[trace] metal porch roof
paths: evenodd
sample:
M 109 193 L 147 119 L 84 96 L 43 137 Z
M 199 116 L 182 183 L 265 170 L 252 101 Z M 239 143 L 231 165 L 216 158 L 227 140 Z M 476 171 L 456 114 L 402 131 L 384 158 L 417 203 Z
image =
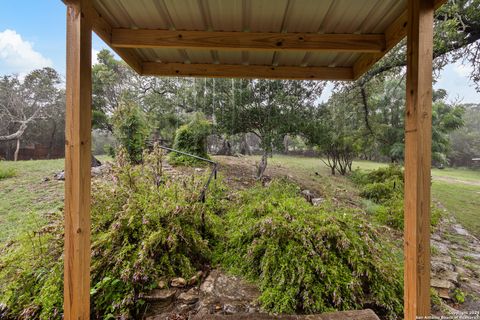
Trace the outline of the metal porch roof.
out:
M 274 78 L 277 70 L 283 77 L 290 72 L 292 78 L 344 80 L 357 78 L 405 36 L 406 18 L 407 0 L 93 0 L 93 6 L 101 22 L 93 28 L 121 57 L 139 73 L 148 74 L 187 76 L 219 76 L 253 77 L 264 70 L 269 70 L 263 77 Z M 334 47 L 317 50 L 297 48 L 288 50 L 271 48 L 263 50 L 256 48 L 222 48 L 182 45 L 182 32 L 192 32 L 223 32 L 227 36 L 220 41 L 233 41 L 245 34 L 258 33 L 283 43 L 283 36 L 298 35 L 298 39 L 306 42 L 309 35 L 354 36 L 368 35 L 381 37 L 378 50 L 363 50 L 354 46 L 348 50 L 338 50 Z M 145 37 L 140 32 L 169 31 L 169 45 L 165 46 L 148 43 L 144 45 L 138 42 Z M 131 45 L 121 34 L 132 32 L 128 37 L 135 40 Z M 151 33 L 149 39 L 157 40 L 166 39 Z M 202 33 L 198 43 L 207 38 Z M 177 39 L 178 46 L 170 44 Z

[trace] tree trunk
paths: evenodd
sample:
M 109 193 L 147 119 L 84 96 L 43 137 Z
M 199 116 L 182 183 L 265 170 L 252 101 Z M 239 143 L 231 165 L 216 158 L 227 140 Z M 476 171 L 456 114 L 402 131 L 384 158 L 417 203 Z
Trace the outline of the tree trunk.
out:
M 256 178 L 259 179 L 261 179 L 262 178 L 267 166 L 268 152 L 266 151 L 264 151 L 262 155 L 262 157 L 257 169 L 257 174 Z
M 48 159 L 51 159 L 54 149 L 54 141 L 56 133 L 56 123 L 54 119 L 53 124 L 53 129 L 50 138 L 49 148 Z
M 19 136 L 16 140 L 16 149 L 14 153 L 14 161 L 17 161 L 18 159 L 18 155 L 20 147 L 20 138 Z
M 232 156 L 232 150 L 231 145 L 228 139 L 223 139 L 222 147 L 221 148 L 217 153 L 219 155 Z
M 290 136 L 286 135 L 285 134 L 283 142 L 284 148 L 284 153 L 287 154 L 289 153 L 289 137 Z
M 247 135 L 243 133 L 242 138 L 240 145 L 240 153 L 243 155 L 251 155 L 251 151 L 247 140 Z

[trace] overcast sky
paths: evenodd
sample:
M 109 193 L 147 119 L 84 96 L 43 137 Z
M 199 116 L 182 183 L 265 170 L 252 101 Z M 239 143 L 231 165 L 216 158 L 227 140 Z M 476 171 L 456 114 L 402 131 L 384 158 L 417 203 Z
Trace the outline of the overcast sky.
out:
M 23 75 L 34 69 L 49 66 L 54 68 L 64 75 L 65 71 L 65 5 L 59 0 L 0 0 L 0 75 L 15 73 Z M 448 65 L 442 72 L 434 88 L 443 88 L 447 90 L 450 100 L 455 101 L 461 100 L 466 103 L 480 103 L 480 93 L 476 92 L 474 85 L 468 78 L 470 67 L 458 63 Z M 94 35 L 92 52 L 95 58 L 97 52 L 107 47 L 99 38 Z M 320 100 L 327 99 L 332 88 L 328 85 Z

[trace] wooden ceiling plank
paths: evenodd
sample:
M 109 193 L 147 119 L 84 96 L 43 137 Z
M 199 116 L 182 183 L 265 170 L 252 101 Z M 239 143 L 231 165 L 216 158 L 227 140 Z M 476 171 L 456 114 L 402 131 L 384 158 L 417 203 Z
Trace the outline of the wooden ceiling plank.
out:
M 127 48 L 119 48 L 112 46 L 112 28 L 110 24 L 103 18 L 93 6 L 89 6 L 83 10 L 86 10 L 88 15 L 92 16 L 92 29 L 106 44 L 110 46 L 115 53 L 119 56 L 133 69 L 139 74 L 142 74 L 142 62 L 140 58 L 133 49 Z
M 143 65 L 143 71 L 144 75 L 165 76 L 205 77 L 230 78 L 254 78 L 277 79 L 314 80 L 353 80 L 353 72 L 352 68 L 344 67 L 309 67 L 281 66 L 277 67 L 256 65 L 227 65 L 205 64 L 160 63 L 154 62 L 145 62 Z
M 112 32 L 111 46 L 122 48 L 173 48 L 194 49 L 227 50 L 276 51 L 306 51 L 329 52 L 383 52 L 386 45 L 384 34 L 327 34 L 305 33 L 276 33 L 242 32 L 184 31 L 137 29 L 130 29 L 114 28 Z

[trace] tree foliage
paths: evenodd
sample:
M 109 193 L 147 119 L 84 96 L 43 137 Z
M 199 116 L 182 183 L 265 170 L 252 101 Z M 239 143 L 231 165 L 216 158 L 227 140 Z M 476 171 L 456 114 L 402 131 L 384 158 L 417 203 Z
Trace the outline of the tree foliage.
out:
M 16 160 L 20 145 L 21 140 L 25 137 L 27 129 L 31 129 L 33 124 L 39 125 L 47 123 L 59 115 L 63 115 L 63 102 L 64 91 L 58 87 L 61 83 L 60 76 L 53 68 L 48 68 L 38 69 L 31 72 L 22 80 L 17 75 L 7 76 L 3 76 L 0 80 L 0 141 L 6 141 L 17 140 L 15 155 Z
M 365 134 L 361 121 L 358 117 L 357 111 L 351 105 L 348 100 L 344 99 L 341 95 L 334 94 L 327 103 L 315 108 L 311 109 L 310 117 L 303 127 L 302 132 L 303 136 L 307 139 L 308 143 L 318 148 L 321 154 L 325 159 L 321 159 L 330 169 L 332 175 L 339 174 L 344 175 L 351 170 L 353 160 L 359 153 L 362 139 Z
M 221 94 L 222 103 L 221 108 L 217 108 L 214 113 L 219 130 L 230 135 L 250 133 L 259 138 L 262 151 L 262 158 L 257 171 L 257 178 L 261 178 L 266 168 L 268 155 L 277 147 L 281 149 L 285 135 L 295 135 L 300 133 L 302 127 L 309 118 L 309 109 L 313 106 L 323 90 L 323 83 L 312 81 L 260 80 L 235 80 L 231 79 L 231 89 L 224 85 L 223 87 L 228 89 Z
M 465 111 L 463 116 L 464 126 L 450 133 L 451 151 L 448 155 L 448 159 L 451 165 L 458 166 L 474 166 L 472 159 L 476 158 L 480 158 L 480 105 L 463 105 Z
M 123 97 L 122 101 L 113 116 L 114 130 L 114 134 L 120 144 L 127 152 L 129 159 L 132 163 L 141 163 L 143 151 L 146 145 L 146 141 L 150 132 L 144 113 L 140 109 L 138 105 L 127 97 Z
M 207 149 L 207 138 L 211 131 L 211 123 L 204 118 L 202 114 L 197 114 L 189 123 L 184 125 L 177 129 L 173 146 L 174 149 L 203 158 L 208 158 Z M 200 162 L 200 160 L 175 152 L 171 152 L 169 159 L 171 163 L 178 164 L 196 164 Z

